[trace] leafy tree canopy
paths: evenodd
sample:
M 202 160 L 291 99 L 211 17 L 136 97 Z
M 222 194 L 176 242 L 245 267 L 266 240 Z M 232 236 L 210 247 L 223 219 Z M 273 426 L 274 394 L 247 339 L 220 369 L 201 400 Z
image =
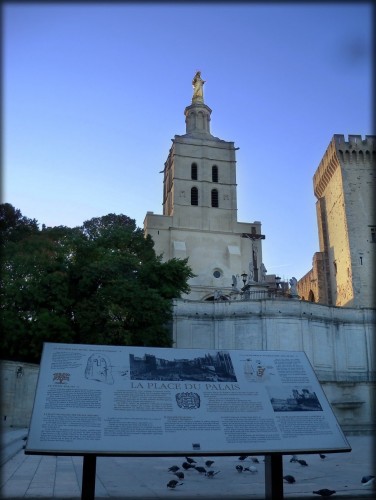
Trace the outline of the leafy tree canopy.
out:
M 9 240 L 15 241 L 19 240 L 28 235 L 39 231 L 37 219 L 30 219 L 22 215 L 21 211 L 19 209 L 15 209 L 10 203 L 5 203 L 0 205 L 0 228 L 1 242 L 3 243 Z
M 71 228 L 62 226 L 38 229 L 36 221 L 23 217 L 20 211 L 7 204 L 1 207 L 2 260 L 0 292 L 3 334 L 0 342 L 4 358 L 37 362 L 40 358 L 43 342 L 55 342 L 126 345 L 171 346 L 171 340 L 168 325 L 172 318 L 172 299 L 189 292 L 188 279 L 193 276 L 186 259 L 163 262 L 160 256 L 156 256 L 152 239 L 144 236 L 143 230 L 137 228 L 134 220 L 124 215 L 110 214 L 84 222 L 81 227 Z M 18 231 L 18 226 L 28 227 Z

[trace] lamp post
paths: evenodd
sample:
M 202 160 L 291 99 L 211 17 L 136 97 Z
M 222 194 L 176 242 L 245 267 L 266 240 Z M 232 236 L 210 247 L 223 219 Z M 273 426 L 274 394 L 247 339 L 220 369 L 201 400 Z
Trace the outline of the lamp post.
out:
M 244 300 L 250 299 L 250 286 L 251 285 L 247 284 L 248 277 L 248 274 L 244 272 L 241 275 L 243 283 L 242 294 Z
M 247 281 L 248 276 L 247 273 L 243 272 L 241 275 L 243 283 L 244 287 Z

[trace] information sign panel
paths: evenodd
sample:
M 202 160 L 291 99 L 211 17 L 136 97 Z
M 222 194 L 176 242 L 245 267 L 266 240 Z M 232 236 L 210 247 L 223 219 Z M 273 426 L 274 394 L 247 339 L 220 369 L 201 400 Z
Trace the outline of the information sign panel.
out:
M 291 453 L 323 451 L 352 451 L 337 421 L 305 353 L 292 351 L 213 350 L 62 344 L 45 342 L 42 358 L 30 428 L 25 454 L 74 454 L 162 456 L 197 454 L 205 455 Z

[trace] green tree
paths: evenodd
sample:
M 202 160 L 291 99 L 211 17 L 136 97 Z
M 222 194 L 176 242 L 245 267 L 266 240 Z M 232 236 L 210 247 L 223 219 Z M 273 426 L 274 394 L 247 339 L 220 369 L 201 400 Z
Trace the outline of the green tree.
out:
M 5 203 L 0 205 L 0 230 L 1 242 L 2 244 L 8 241 L 17 241 L 28 235 L 37 233 L 39 230 L 37 219 L 30 219 L 22 215 L 21 210 L 14 208 L 10 203 Z
M 1 345 L 3 356 L 11 359 L 35 362 L 39 361 L 43 342 L 70 342 L 74 341 L 71 325 L 72 309 L 72 301 L 70 296 L 69 247 L 66 242 L 71 239 L 70 234 L 72 230 L 68 228 L 52 228 L 32 233 L 25 232 L 17 241 L 8 240 L 3 246 L 2 253 L 0 291 L 2 322 L 2 330 Z
M 54 342 L 129 345 L 170 346 L 171 342 L 168 325 L 172 317 L 172 299 L 189 291 L 188 279 L 193 276 L 186 260 L 173 259 L 165 263 L 155 254 L 153 241 L 127 216 L 111 214 L 87 221 L 80 227 L 71 229 L 63 226 L 39 229 L 36 221 L 23 217 L 20 211 L 10 206 L 0 213 L 12 215 L 5 217 L 1 227 L 1 249 L 2 253 L 0 290 L 2 333 L 0 342 L 3 358 L 39 362 L 43 342 Z
M 155 254 L 153 241 L 149 236 L 145 238 L 143 231 L 136 227 L 135 221 L 123 215 L 110 214 L 104 217 L 92 219 L 83 223 L 82 230 L 84 237 L 77 249 L 72 281 L 75 294 L 74 322 L 78 341 L 82 343 L 96 343 L 122 345 L 171 346 L 171 340 L 168 325 L 172 318 L 172 299 L 190 290 L 186 280 L 193 276 L 186 260 L 173 259 L 165 263 Z

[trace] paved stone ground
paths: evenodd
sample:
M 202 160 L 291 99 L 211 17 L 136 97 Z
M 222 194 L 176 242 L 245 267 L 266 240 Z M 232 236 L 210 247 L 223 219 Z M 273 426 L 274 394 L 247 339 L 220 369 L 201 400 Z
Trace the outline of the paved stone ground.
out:
M 175 464 L 181 467 L 184 457 L 145 458 L 113 457 L 97 457 L 96 500 L 106 498 L 147 500 L 156 499 L 168 499 L 191 500 L 199 498 L 225 500 L 265 499 L 265 478 L 263 457 L 258 457 L 260 463 L 254 464 L 249 457 L 245 462 L 239 461 L 237 457 L 197 457 L 197 465 L 203 465 L 206 459 L 216 460 L 211 469 L 219 472 L 213 479 L 200 474 L 195 470 L 184 471 L 185 476 L 181 484 L 172 490 L 166 487 L 167 482 L 176 477 L 167 469 Z M 27 429 L 3 431 L 1 478 L 1 498 L 17 500 L 22 498 L 33 499 L 81 499 L 82 457 L 25 455 L 22 448 Z M 299 456 L 307 461 L 308 467 L 295 463 L 290 463 L 290 454 L 283 458 L 284 474 L 291 474 L 297 479 L 294 484 L 284 484 L 284 499 L 314 498 L 321 498 L 311 492 L 318 489 L 325 488 L 336 490 L 333 499 L 345 499 L 376 498 L 376 490 L 374 485 L 362 486 L 361 479 L 364 475 L 375 474 L 374 461 L 374 439 L 369 436 L 347 436 L 353 451 L 346 453 L 327 454 L 323 461 L 318 454 Z M 235 467 L 240 464 L 257 467 L 257 472 L 238 472 Z

